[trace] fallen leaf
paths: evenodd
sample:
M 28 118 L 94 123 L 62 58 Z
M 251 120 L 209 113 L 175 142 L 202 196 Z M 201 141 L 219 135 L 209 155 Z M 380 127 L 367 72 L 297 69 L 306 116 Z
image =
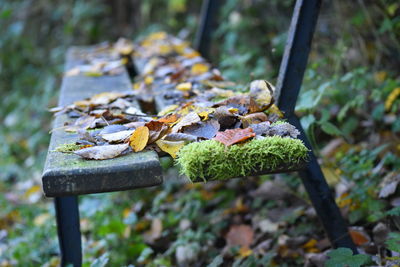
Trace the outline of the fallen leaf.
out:
M 240 118 L 242 122 L 244 128 L 246 128 L 250 126 L 252 124 L 256 124 L 267 121 L 268 118 L 266 114 L 262 112 L 256 112 L 258 113 L 254 113 L 246 115 Z
M 170 105 L 162 109 L 157 115 L 162 116 L 166 115 L 175 111 L 179 106 L 175 104 L 174 105 Z
M 197 141 L 198 138 L 199 137 L 188 134 L 182 133 L 173 133 L 166 135 L 164 138 L 164 140 L 169 141 L 185 141 L 186 143 L 193 142 Z
M 356 246 L 361 246 L 366 244 L 370 242 L 372 240 L 362 227 L 352 227 L 349 229 L 349 233 L 353 241 Z
M 389 227 L 381 222 L 380 221 L 373 229 L 373 236 L 374 242 L 378 245 L 383 245 L 387 239 L 390 232 L 390 231 Z
M 80 150 L 74 151 L 74 153 L 86 159 L 90 159 L 101 160 L 114 158 L 118 156 L 127 149 L 129 148 L 129 144 L 121 144 L 119 145 L 111 145 L 97 146 L 86 148 Z
M 279 225 L 278 224 L 273 222 L 268 219 L 264 219 L 259 222 L 258 227 L 260 228 L 261 232 L 266 233 L 275 233 L 278 229 Z
M 103 105 L 108 104 L 113 101 L 120 97 L 122 97 L 126 95 L 118 92 L 104 92 L 95 95 L 90 98 L 90 101 L 92 105 Z
M 138 152 L 144 149 L 149 139 L 149 130 L 146 126 L 143 126 L 136 128 L 129 140 L 129 144 L 135 152 Z
M 150 230 L 144 233 L 144 238 L 147 243 L 153 244 L 157 239 L 161 237 L 162 232 L 163 228 L 162 221 L 158 218 L 156 218 L 152 220 L 152 221 Z
M 191 68 L 191 73 L 194 75 L 199 75 L 204 73 L 208 71 L 209 69 L 208 65 L 207 65 L 203 63 L 198 63 L 194 64 Z
M 240 258 L 245 258 L 253 254 L 253 251 L 249 248 L 244 246 L 239 249 L 239 253 L 238 254 Z
M 73 68 L 65 72 L 64 76 L 67 77 L 79 75 L 80 71 L 80 68 L 78 67 L 74 67 L 76 68 Z
M 123 131 L 118 131 L 120 132 L 101 134 L 100 136 L 105 140 L 110 143 L 119 143 L 124 142 L 127 138 L 131 136 L 134 131 L 135 130 L 125 130 Z
M 65 127 L 65 131 L 68 132 L 76 132 L 79 130 L 85 130 L 89 128 L 93 128 L 94 127 L 94 123 L 97 117 L 86 115 L 79 118 L 75 121 L 73 125 L 69 125 Z
M 236 115 L 231 113 L 227 107 L 223 106 L 222 106 L 215 109 L 214 116 L 218 121 L 221 127 L 221 128 L 225 129 L 230 127 L 235 124 L 238 120 Z
M 160 122 L 169 123 L 173 123 L 177 121 L 178 119 L 178 115 L 176 114 L 171 114 L 167 115 L 157 120 Z
M 273 94 L 275 89 L 270 83 L 264 80 L 255 80 L 250 83 L 250 94 L 249 92 L 250 97 L 254 99 L 255 101 L 254 105 L 253 103 L 253 108 L 255 104 L 258 107 L 254 110 L 258 110 L 255 112 L 263 111 L 269 108 L 274 102 Z
M 229 97 L 229 98 L 219 102 L 215 103 L 213 107 L 228 107 L 237 108 L 239 112 L 240 115 L 248 114 L 250 102 L 250 97 L 247 95 L 235 95 L 237 96 Z
M 242 224 L 243 225 L 232 225 L 229 230 L 226 236 L 227 245 L 230 247 L 235 246 L 249 247 L 252 243 L 253 242 L 254 232 L 252 228 L 250 226 Z
M 389 172 L 383 179 L 383 180 L 380 185 L 381 189 L 379 194 L 379 198 L 385 198 L 395 193 L 399 183 L 400 183 L 400 174 L 396 174 L 395 172 Z
M 182 132 L 188 134 L 199 137 L 207 139 L 211 139 L 211 138 L 215 137 L 220 128 L 220 126 L 217 120 L 213 119 L 207 121 L 194 124 L 189 126 L 183 127 Z
M 190 91 L 192 88 L 192 84 L 191 82 L 187 82 L 185 83 L 181 83 L 176 86 L 176 89 L 180 91 Z
M 253 124 L 249 126 L 249 127 L 253 129 L 253 130 L 256 134 L 257 135 L 262 135 L 269 132 L 271 125 L 269 121 L 265 121 L 267 122 L 262 122 L 257 124 Z
M 169 128 L 165 123 L 158 121 L 154 121 L 154 120 L 149 122 L 145 125 L 149 130 L 149 137 L 148 144 L 150 144 L 154 142 L 164 136 L 167 132 Z
M 172 158 L 176 158 L 179 151 L 185 144 L 185 141 L 169 141 L 161 139 L 155 142 L 160 149 L 165 152 L 171 155 Z
M 237 129 L 227 130 L 223 132 L 218 132 L 214 140 L 216 140 L 222 143 L 227 146 L 243 141 L 255 136 L 255 134 L 251 128 L 242 129 L 238 128 Z
M 182 127 L 191 125 L 200 121 L 200 117 L 198 116 L 196 112 L 190 112 L 190 113 L 180 119 L 176 125 L 172 128 L 172 133 L 177 133 Z

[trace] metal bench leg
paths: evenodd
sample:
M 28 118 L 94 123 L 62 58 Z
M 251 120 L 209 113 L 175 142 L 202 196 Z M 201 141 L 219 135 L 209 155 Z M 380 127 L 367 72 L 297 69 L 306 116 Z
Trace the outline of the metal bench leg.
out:
M 300 173 L 303 183 L 308 194 L 333 246 L 336 247 L 346 247 L 352 249 L 354 253 L 357 253 L 356 248 L 349 235 L 346 224 L 336 204 L 326 181 L 308 140 L 294 111 L 307 63 L 308 57 L 311 47 L 312 40 L 322 0 L 297 0 L 294 10 L 287 41 L 284 55 L 282 61 L 278 79 L 276 94 L 279 108 L 284 112 L 290 123 L 294 125 L 301 133 L 300 138 L 310 150 L 310 161 L 306 169 Z
M 74 267 L 78 267 L 82 266 L 82 256 L 81 241 L 80 224 L 79 215 L 78 196 L 71 196 L 69 197 L 56 197 L 54 201 L 56 214 L 59 243 L 61 254 L 61 266 L 66 266 L 71 265 Z
M 194 44 L 194 48 L 199 51 L 204 58 L 210 60 L 209 55 L 210 57 L 209 51 L 210 53 L 211 39 L 212 35 L 215 28 L 216 18 L 218 14 L 219 9 L 222 3 L 222 0 L 203 0 L 203 2 L 200 17 L 200 21 L 199 26 L 196 33 Z
M 315 209 L 317 214 L 321 221 L 324 227 L 333 247 L 346 247 L 352 249 L 354 253 L 358 252 L 347 230 L 347 224 L 343 218 L 322 172 L 319 163 L 311 149 L 309 155 L 310 160 L 305 170 L 299 172 L 306 190 Z M 300 123 L 299 119 L 295 116 L 293 116 L 287 120 L 301 132 L 300 138 L 310 150 L 311 146 Z

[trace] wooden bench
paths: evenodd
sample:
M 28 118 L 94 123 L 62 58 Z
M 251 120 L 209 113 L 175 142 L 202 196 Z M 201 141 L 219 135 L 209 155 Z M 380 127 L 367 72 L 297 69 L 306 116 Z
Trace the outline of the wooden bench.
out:
M 74 142 L 77 138 L 77 134 L 69 133 L 57 129 L 70 120 L 65 114 L 56 118 L 54 124 L 55 129 L 52 134 L 47 158 L 42 179 L 44 192 L 47 197 L 55 197 L 55 204 L 59 239 L 62 258 L 62 265 L 72 264 L 76 266 L 81 266 L 82 258 L 77 195 L 128 190 L 159 185 L 163 182 L 162 172 L 158 156 L 154 151 L 149 151 L 134 153 L 121 157 L 102 161 L 92 161 L 84 160 L 73 154 L 63 154 L 54 151 L 59 145 Z M 278 83 L 279 108 L 283 110 L 288 121 L 300 130 L 302 139 L 308 148 L 312 149 L 298 120 L 294 113 L 294 109 L 307 61 L 308 55 L 320 5 L 321 0 L 298 0 L 295 8 L 284 57 L 281 66 Z M 263 173 L 298 171 L 313 204 L 334 247 L 349 247 L 356 253 L 356 249 L 347 232 L 347 227 L 333 198 L 315 157 L 311 151 L 309 162 L 274 170 L 269 170 Z M 125 92 L 132 90 L 131 81 L 126 69 L 121 69 L 119 74 L 94 77 L 80 75 L 64 77 L 59 100 L 59 105 L 67 105 L 100 92 L 113 91 Z M 203 3 L 201 23 L 197 35 L 196 47 L 202 55 L 208 55 L 212 25 L 218 8 L 219 1 L 208 0 Z M 67 53 L 65 70 L 67 71 L 83 63 L 87 55 L 95 56 L 96 47 L 72 47 Z M 141 61 L 135 61 L 136 67 L 139 73 L 143 70 Z M 158 103 L 159 108 L 163 106 L 161 98 Z

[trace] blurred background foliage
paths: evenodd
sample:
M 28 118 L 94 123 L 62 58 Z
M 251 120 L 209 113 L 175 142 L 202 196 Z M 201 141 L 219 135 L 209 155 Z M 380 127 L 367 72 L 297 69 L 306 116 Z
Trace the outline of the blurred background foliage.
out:
M 134 39 L 156 30 L 164 30 L 192 41 L 197 25 L 201 1 L 175 0 L 170 1 L 152 0 L 87 1 L 3 0 L 0 4 L 0 92 L 2 99 L 0 114 L 0 266 L 56 266 L 59 260 L 53 209 L 51 201 L 42 197 L 40 179 L 48 144 L 52 118 L 46 108 L 56 105 L 58 91 L 62 74 L 65 51 L 70 45 L 84 45 L 116 40 L 120 36 Z M 390 200 L 377 198 L 383 178 L 397 176 L 400 168 L 400 116 L 400 4 L 395 0 L 367 0 L 341 1 L 324 1 L 322 8 L 297 110 L 302 117 L 302 123 L 321 158 L 322 166 L 330 184 L 335 187 L 339 204 L 352 224 L 365 225 L 367 231 L 380 220 L 390 224 L 393 231 L 399 231 L 399 211 Z M 200 264 L 217 263 L 223 246 L 209 244 L 221 244 L 221 232 L 235 216 L 223 212 L 237 206 L 238 196 L 248 199 L 247 193 L 261 184 L 262 180 L 253 180 L 248 184 L 238 181 L 212 189 L 195 186 L 183 189 L 173 184 L 163 188 L 81 197 L 81 205 L 85 266 L 104 266 L 108 261 L 111 267 L 138 263 L 149 266 L 176 266 L 178 247 L 188 246 L 197 255 L 203 255 Z M 212 62 L 221 69 L 226 78 L 244 83 L 257 78 L 267 79 L 275 83 L 291 17 L 294 1 L 227 0 L 223 2 L 212 48 Z M 256 254 L 232 259 L 235 264 L 254 264 L 272 261 L 279 263 L 280 252 L 273 249 L 262 257 Z M 150 245 L 145 232 L 153 229 L 155 219 L 163 221 L 162 240 Z M 312 228 L 302 227 L 318 237 L 323 236 L 318 221 L 306 221 Z M 288 186 L 296 191 L 301 185 L 295 176 L 285 176 Z M 249 205 L 252 210 L 262 214 L 268 206 L 253 200 Z M 283 261 L 287 266 L 302 265 L 305 259 L 301 257 Z M 211 199 L 217 198 L 221 201 L 204 215 Z M 226 218 L 211 226 L 206 222 L 217 216 Z M 339 194 L 338 185 L 347 185 L 345 194 Z M 173 169 L 168 169 L 169 175 L 177 175 Z M 187 231 L 181 231 L 185 222 Z

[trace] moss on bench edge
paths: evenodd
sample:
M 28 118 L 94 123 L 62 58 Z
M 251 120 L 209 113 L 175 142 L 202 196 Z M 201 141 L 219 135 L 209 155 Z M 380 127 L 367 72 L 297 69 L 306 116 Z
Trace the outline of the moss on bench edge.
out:
M 177 161 L 181 169 L 181 173 L 186 175 L 192 181 L 222 180 L 236 177 L 247 176 L 262 171 L 269 171 L 273 172 L 276 168 L 298 164 L 307 159 L 308 150 L 301 140 L 277 136 L 273 136 L 262 139 L 254 139 L 246 143 L 227 147 L 215 140 L 210 140 L 189 144 L 185 146 L 179 151 Z

